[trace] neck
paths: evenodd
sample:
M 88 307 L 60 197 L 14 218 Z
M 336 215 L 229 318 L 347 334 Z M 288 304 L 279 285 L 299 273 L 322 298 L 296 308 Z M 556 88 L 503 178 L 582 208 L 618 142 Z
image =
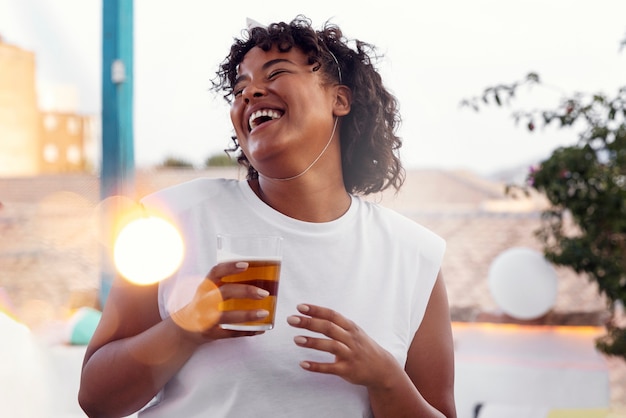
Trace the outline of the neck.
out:
M 317 223 L 328 222 L 339 218 L 350 208 L 351 198 L 343 185 L 343 181 L 322 185 L 318 183 L 313 187 L 310 179 L 303 179 L 287 184 L 283 182 L 260 177 L 259 179 L 249 182 L 252 189 L 263 202 L 285 215 L 298 220 Z
M 336 130 L 338 121 L 338 117 L 335 117 L 333 128 L 329 138 L 326 144 L 317 156 L 304 170 L 297 174 L 292 176 L 281 178 L 275 178 L 267 176 L 259 172 L 259 175 L 271 180 L 280 181 L 291 181 L 299 178 L 308 172 L 320 159 L 328 149 L 334 137 Z

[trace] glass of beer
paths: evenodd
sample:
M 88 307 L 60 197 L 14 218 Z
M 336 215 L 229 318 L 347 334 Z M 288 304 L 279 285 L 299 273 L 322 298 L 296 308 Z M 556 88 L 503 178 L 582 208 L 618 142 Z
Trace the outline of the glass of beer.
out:
M 262 235 L 249 235 L 217 234 L 217 263 L 229 261 L 243 261 L 249 264 L 248 269 L 238 274 L 222 277 L 220 286 L 229 283 L 249 284 L 269 291 L 269 296 L 261 300 L 251 299 L 234 299 L 224 300 L 221 305 L 222 311 L 239 310 L 253 310 L 264 309 L 270 313 L 267 317 L 250 322 L 231 324 L 221 324 L 220 327 L 224 329 L 245 331 L 256 330 L 267 330 L 272 329 L 274 325 L 276 305 L 282 258 L 282 238 L 278 236 Z

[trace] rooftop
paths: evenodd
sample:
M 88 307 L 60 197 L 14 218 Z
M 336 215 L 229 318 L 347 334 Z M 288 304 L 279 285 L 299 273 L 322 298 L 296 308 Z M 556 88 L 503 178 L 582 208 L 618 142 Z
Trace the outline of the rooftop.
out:
M 443 272 L 447 283 L 450 303 L 455 319 L 462 319 L 469 311 L 494 312 L 498 309 L 488 289 L 487 274 L 493 259 L 504 250 L 514 247 L 527 247 L 541 251 L 541 244 L 533 234 L 540 224 L 540 211 L 546 204 L 539 196 L 512 198 L 504 193 L 504 184 L 491 181 L 468 172 L 433 170 L 413 170 L 407 172 L 407 180 L 399 193 L 389 192 L 369 198 L 392 208 L 431 229 L 447 241 L 447 250 L 443 265 Z M 5 239 L 0 242 L 0 267 L 5 273 L 0 279 L 0 287 L 4 287 L 16 304 L 21 305 L 31 299 L 35 288 L 40 297 L 51 302 L 53 306 L 62 306 L 72 292 L 98 287 L 99 278 L 96 233 L 94 226 L 94 209 L 99 199 L 99 178 L 85 173 L 16 178 L 0 178 L 0 201 L 5 206 L 0 211 L 0 231 Z M 589 313 L 605 311 L 606 301 L 599 294 L 596 285 L 584 277 L 562 268 L 556 268 L 559 279 L 555 312 L 566 313 L 584 312 Z M 216 177 L 236 177 L 243 175 L 236 169 L 216 169 L 212 170 L 167 170 L 139 171 L 136 175 L 136 190 L 139 197 L 161 188 L 201 176 Z M 588 315 L 586 321 L 599 321 Z

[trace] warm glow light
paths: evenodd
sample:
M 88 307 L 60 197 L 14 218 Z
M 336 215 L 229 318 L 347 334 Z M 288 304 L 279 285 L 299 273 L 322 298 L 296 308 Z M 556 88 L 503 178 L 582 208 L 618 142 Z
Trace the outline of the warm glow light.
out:
M 202 332 L 214 326 L 218 321 L 221 315 L 221 311 L 220 306 L 223 301 L 221 293 L 215 283 L 210 280 L 202 280 L 194 295 L 192 303 L 187 304 L 183 309 L 177 310 L 171 317 L 180 327 L 193 332 Z
M 546 325 L 501 323 L 479 322 L 469 322 L 451 321 L 453 331 L 458 331 L 479 330 L 482 332 L 491 332 L 495 333 L 508 332 L 547 332 L 561 334 L 574 334 L 596 336 L 600 336 L 607 329 L 603 326 L 583 325 Z
M 130 198 L 122 196 L 111 196 L 100 202 L 95 208 L 92 219 L 94 227 L 95 237 L 107 250 L 112 251 L 116 239 L 121 229 L 131 221 L 145 215 L 144 208 L 139 204 Z
M 115 241 L 114 250 L 114 263 L 119 273 L 128 280 L 134 283 L 145 285 L 155 283 L 172 275 L 179 267 L 182 261 L 184 250 L 183 240 L 179 233 L 172 224 L 161 218 L 153 216 L 144 216 L 130 222 L 122 228 Z

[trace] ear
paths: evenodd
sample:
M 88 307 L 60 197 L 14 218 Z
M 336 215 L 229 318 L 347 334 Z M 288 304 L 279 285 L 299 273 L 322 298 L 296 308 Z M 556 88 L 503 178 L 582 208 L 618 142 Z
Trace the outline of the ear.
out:
M 344 85 L 335 85 L 335 100 L 333 110 L 333 116 L 345 116 L 350 112 L 352 99 L 352 94 L 350 88 Z

